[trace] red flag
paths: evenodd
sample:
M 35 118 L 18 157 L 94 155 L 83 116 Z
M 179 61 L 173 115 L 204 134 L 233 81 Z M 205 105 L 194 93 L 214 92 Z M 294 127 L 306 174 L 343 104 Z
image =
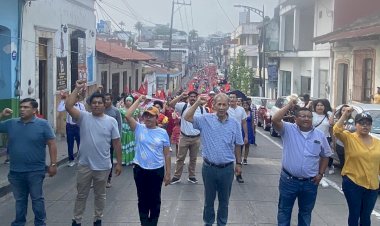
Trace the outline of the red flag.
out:
M 227 92 L 230 91 L 230 84 L 228 83 L 226 83 L 225 88 L 226 93 Z
M 145 86 L 145 82 L 141 84 L 139 89 L 138 90 L 139 93 L 145 95 L 147 95 L 147 87 Z

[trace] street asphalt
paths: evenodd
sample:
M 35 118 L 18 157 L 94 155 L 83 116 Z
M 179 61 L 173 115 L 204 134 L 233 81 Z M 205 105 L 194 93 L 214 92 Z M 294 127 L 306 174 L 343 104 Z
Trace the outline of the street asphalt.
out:
M 281 138 L 273 138 L 259 127 L 257 137 L 257 147 L 251 146 L 247 167 L 243 165 L 243 172 L 244 184 L 239 184 L 234 180 L 230 201 L 228 225 L 240 226 L 251 225 L 276 225 L 276 221 L 278 197 L 278 183 L 281 167 Z M 176 226 L 203 226 L 202 215 L 204 199 L 203 190 L 203 184 L 200 172 L 202 163 L 202 159 L 199 154 L 196 172 L 199 184 L 192 184 L 187 182 L 188 175 L 186 166 L 183 174 L 181 183 L 162 188 L 162 201 L 159 225 Z M 56 176 L 52 178 L 46 178 L 44 186 L 47 216 L 47 226 L 70 226 L 76 193 L 76 184 L 75 167 L 68 167 L 64 164 L 67 156 L 65 141 L 58 137 L 59 159 L 62 163 Z M 138 216 L 136 188 L 134 183 L 131 166 L 125 166 L 121 176 L 113 178 L 112 187 L 107 190 L 107 201 L 102 225 L 109 226 L 135 226 L 140 225 Z M 319 187 L 318 195 L 312 218 L 312 225 L 319 226 L 339 226 L 346 225 L 348 213 L 346 202 L 340 189 L 341 179 L 338 168 L 335 174 L 327 177 L 330 186 L 326 188 Z M 14 217 L 14 200 L 11 193 L 7 193 L 0 198 L 0 225 L 10 225 Z M 88 198 L 83 225 L 88 226 L 92 225 L 93 207 L 93 193 Z M 0 166 L 0 179 L 2 187 L 6 186 L 7 165 L 2 164 L 4 158 L 2 156 Z M 372 218 L 372 225 L 380 225 L 380 202 L 378 199 Z M 27 225 L 33 225 L 33 213 L 29 202 Z M 296 203 L 293 210 L 292 225 L 297 225 L 297 216 L 298 208 Z M 172 152 L 172 175 L 174 172 L 175 154 Z

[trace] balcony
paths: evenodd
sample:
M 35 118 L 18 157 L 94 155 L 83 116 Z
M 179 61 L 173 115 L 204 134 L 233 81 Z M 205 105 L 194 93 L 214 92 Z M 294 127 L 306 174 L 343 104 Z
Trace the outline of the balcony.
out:
M 262 24 L 259 22 L 256 22 L 252 23 L 239 25 L 235 31 L 231 33 L 231 39 L 236 39 L 240 37 L 242 35 L 248 35 L 259 34 L 259 32 L 258 25 Z

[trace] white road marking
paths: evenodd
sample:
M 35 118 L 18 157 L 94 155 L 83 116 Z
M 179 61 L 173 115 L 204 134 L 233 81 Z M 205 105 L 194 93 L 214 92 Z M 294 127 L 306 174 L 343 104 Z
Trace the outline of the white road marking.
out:
M 345 195 L 344 194 L 341 188 L 338 184 L 333 181 L 332 181 L 325 177 L 324 179 L 329 185 L 330 186 L 336 190 L 343 195 Z M 283 147 L 283 146 L 277 143 L 270 137 L 261 132 L 262 131 L 256 130 L 256 132 L 257 132 L 278 147 L 282 149 Z M 373 209 L 372 213 L 379 221 L 380 219 L 380 213 L 374 210 Z
M 273 143 L 273 144 L 282 149 L 283 148 L 282 145 L 281 145 L 277 143 L 272 139 L 271 138 L 260 131 L 258 130 L 255 131 L 257 132 L 261 135 L 266 138 Z

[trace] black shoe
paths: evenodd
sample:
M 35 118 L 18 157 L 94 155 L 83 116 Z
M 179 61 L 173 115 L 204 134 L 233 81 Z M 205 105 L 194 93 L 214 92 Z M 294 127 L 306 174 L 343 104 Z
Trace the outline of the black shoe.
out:
M 189 182 L 194 184 L 198 183 L 198 181 L 195 177 L 191 177 L 191 179 L 189 176 L 188 180 Z
M 81 226 L 81 223 L 78 223 L 74 220 L 72 220 L 72 226 Z
M 170 182 L 171 185 L 178 183 L 181 181 L 179 178 L 173 177 Z
M 247 159 L 244 159 L 242 163 L 243 165 L 247 165 L 248 163 L 247 164 Z
M 101 226 L 102 225 L 101 220 L 98 220 L 94 222 L 93 226 Z
M 236 178 L 237 182 L 240 183 L 244 183 L 244 181 L 241 175 L 237 175 Z

